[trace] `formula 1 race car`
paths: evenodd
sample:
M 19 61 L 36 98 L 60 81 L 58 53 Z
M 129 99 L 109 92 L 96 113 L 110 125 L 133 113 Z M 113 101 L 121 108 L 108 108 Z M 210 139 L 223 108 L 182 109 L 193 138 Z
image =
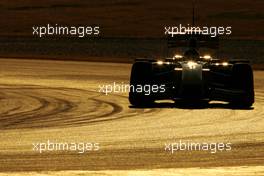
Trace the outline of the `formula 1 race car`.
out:
M 207 103 L 212 100 L 223 101 L 230 103 L 232 105 L 245 108 L 251 107 L 254 102 L 254 93 L 253 72 L 248 60 L 227 60 L 215 59 L 208 55 L 201 56 L 198 51 L 197 43 L 202 36 L 197 36 L 193 35 L 189 37 L 188 43 L 188 49 L 181 55 L 177 54 L 170 58 L 162 59 L 136 59 L 136 60 L 132 67 L 130 82 L 130 87 L 129 100 L 132 105 L 137 106 L 149 106 L 157 100 L 169 99 L 176 101 L 196 102 L 198 103 L 203 102 Z M 168 43 L 169 47 L 174 47 L 179 46 L 174 39 L 168 39 Z

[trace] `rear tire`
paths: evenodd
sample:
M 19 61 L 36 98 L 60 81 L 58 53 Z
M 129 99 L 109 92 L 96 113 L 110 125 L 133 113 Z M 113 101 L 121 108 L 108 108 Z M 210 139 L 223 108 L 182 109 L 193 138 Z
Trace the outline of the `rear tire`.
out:
M 233 88 L 237 90 L 241 90 L 243 93 L 238 97 L 233 97 L 232 101 L 230 102 L 232 106 L 243 107 L 248 108 L 246 107 L 251 107 L 254 102 L 254 85 L 253 72 L 251 66 L 247 64 L 235 64 L 232 71 L 233 77 L 232 82 L 233 80 Z
M 130 85 L 129 102 L 134 106 L 148 106 L 154 103 L 154 99 L 151 95 L 145 95 L 145 93 L 144 91 L 140 92 L 137 92 L 135 88 L 140 87 L 144 88 L 144 86 L 149 85 L 151 86 L 152 78 L 152 64 L 149 62 L 144 62 L 140 61 L 133 64 L 131 74 L 130 81 Z

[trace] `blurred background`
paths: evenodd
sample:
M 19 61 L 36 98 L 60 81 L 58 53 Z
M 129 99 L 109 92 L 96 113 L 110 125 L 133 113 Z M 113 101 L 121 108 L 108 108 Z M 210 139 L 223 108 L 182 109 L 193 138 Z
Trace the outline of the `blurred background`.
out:
M 90 0 L 41 0 L 37 1 L 33 0 L 1 0 L 0 5 L 0 57 L 41 59 L 84 60 L 131 62 L 137 57 L 166 57 L 168 52 L 166 42 L 164 35 L 164 26 L 177 26 L 180 24 L 186 25 L 192 23 L 192 0 L 180 1 L 182 0 L 165 0 L 161 1 L 141 0 L 102 0 L 98 1 Z M 264 0 L 196 0 L 195 6 L 196 22 L 197 26 L 232 26 L 232 35 L 222 37 L 219 50 L 216 55 L 220 57 L 244 59 L 249 59 L 255 64 L 262 64 L 264 53 L 263 49 L 264 43 L 264 14 L 263 10 L 264 4 Z M 100 36 L 95 38 L 59 37 L 57 36 L 41 38 L 32 35 L 32 26 L 44 26 L 48 24 L 54 25 L 56 24 L 68 26 L 100 26 Z

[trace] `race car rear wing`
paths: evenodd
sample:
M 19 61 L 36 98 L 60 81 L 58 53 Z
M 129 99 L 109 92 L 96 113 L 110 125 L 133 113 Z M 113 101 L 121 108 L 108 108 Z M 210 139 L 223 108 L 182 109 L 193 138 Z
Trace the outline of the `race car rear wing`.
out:
M 219 47 L 219 36 L 213 37 L 211 35 L 195 34 L 185 34 L 183 35 L 174 35 L 172 38 L 171 36 L 167 38 L 167 47 L 170 48 L 186 47 L 190 47 L 191 44 L 190 43 L 194 41 L 196 42 L 196 48 L 201 48 L 218 49 Z
M 223 62 L 227 62 L 231 64 L 244 63 L 250 64 L 250 60 L 242 59 L 233 59 L 229 60 L 231 59 L 226 60 L 218 59 L 211 59 L 210 62 L 213 63 Z
M 238 63 L 246 63 L 250 64 L 250 60 L 240 59 L 231 59 L 233 60 L 229 60 L 229 63 L 235 64 Z

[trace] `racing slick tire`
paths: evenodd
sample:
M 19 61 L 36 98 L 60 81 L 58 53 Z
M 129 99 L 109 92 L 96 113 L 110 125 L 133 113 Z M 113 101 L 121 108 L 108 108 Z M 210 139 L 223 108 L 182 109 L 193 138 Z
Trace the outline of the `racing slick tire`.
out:
M 131 75 L 130 79 L 130 83 L 129 102 L 134 106 L 148 106 L 153 104 L 155 100 L 154 99 L 151 95 L 146 95 L 144 91 L 140 92 L 136 91 L 136 87 L 140 87 L 142 88 L 146 85 L 150 85 L 151 87 L 152 73 L 152 66 L 151 62 L 139 61 L 140 62 L 135 62 L 132 67 Z
M 235 64 L 232 69 L 232 74 L 233 80 L 232 78 L 233 84 L 233 88 L 242 92 L 239 96 L 233 97 L 232 98 L 231 105 L 238 107 L 242 107 L 246 108 L 251 107 L 254 102 L 254 84 L 253 71 L 250 65 L 241 63 L 242 64 Z

